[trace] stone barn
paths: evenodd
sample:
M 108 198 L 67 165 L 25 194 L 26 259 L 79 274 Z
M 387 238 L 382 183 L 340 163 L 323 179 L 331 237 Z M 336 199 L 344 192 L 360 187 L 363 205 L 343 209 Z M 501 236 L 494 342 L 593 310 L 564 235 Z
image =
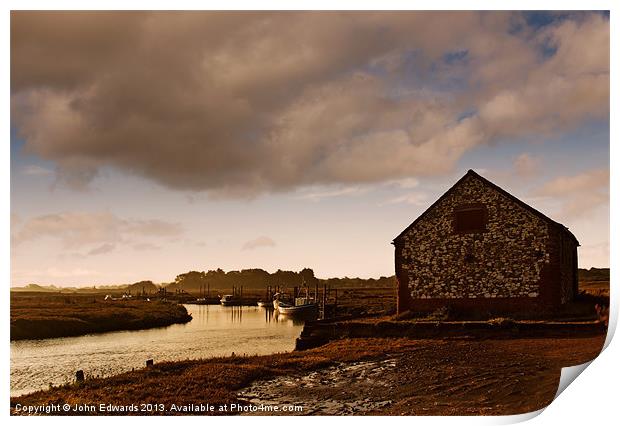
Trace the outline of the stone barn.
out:
M 577 239 L 566 227 L 541 213 L 470 169 L 466 174 L 399 235 L 394 239 L 396 276 L 398 281 L 398 312 L 411 311 L 429 312 L 444 306 L 463 312 L 499 313 L 545 311 L 551 311 L 572 300 L 578 291 L 577 270 Z

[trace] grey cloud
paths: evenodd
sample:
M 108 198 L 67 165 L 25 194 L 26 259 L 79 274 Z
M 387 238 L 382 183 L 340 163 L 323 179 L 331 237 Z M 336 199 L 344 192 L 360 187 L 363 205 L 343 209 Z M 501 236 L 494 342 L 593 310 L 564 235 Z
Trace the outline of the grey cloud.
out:
M 137 220 L 127 221 L 126 224 L 127 232 L 138 235 L 153 236 L 171 236 L 171 237 L 180 235 L 183 231 L 182 226 L 178 223 L 172 223 L 160 220 Z
M 89 255 L 96 255 L 108 253 L 114 250 L 116 246 L 114 244 L 106 243 L 102 245 L 93 249 L 88 252 Z
M 247 241 L 242 247 L 242 250 L 251 250 L 263 247 L 275 247 L 276 245 L 275 241 L 271 238 L 266 236 L 261 236 L 255 239 Z
M 121 239 L 121 229 L 123 221 L 111 213 L 79 213 L 68 212 L 64 213 L 43 215 L 27 219 L 14 234 L 14 242 L 18 244 L 44 237 L 59 238 L 64 246 L 73 248 L 90 244 L 98 244 L 115 242 Z
M 22 173 L 25 175 L 32 176 L 45 176 L 52 175 L 53 171 L 37 165 L 27 165 L 22 169 Z
M 161 247 L 157 245 L 150 243 L 139 243 L 133 245 L 134 250 L 139 251 L 150 251 L 157 250 L 161 249 Z
M 537 191 L 538 195 L 549 196 L 560 196 L 578 193 L 605 190 L 609 189 L 610 172 L 609 169 L 594 169 L 572 176 L 562 176 L 555 178 L 544 185 Z
M 417 192 L 410 193 L 395 197 L 383 203 L 383 205 L 390 204 L 408 204 L 423 207 L 430 205 L 427 193 Z
M 609 194 L 610 174 L 609 169 L 594 169 L 572 176 L 560 176 L 548 182 L 535 192 L 535 195 L 552 198 L 559 200 L 562 206 L 560 213 L 564 218 L 575 218 L 586 214 L 596 209 L 609 203 Z
M 366 187 L 356 186 L 346 186 L 348 187 L 343 187 L 331 189 L 325 189 L 311 190 L 302 194 L 297 197 L 298 199 L 305 200 L 318 201 L 327 198 L 340 197 L 347 196 L 360 195 L 366 193 L 370 188 Z
M 22 219 L 20 215 L 16 213 L 12 212 L 10 214 L 10 221 L 11 227 L 17 226 L 17 225 L 21 223 Z
M 534 156 L 528 153 L 523 153 L 514 159 L 513 166 L 514 172 L 518 177 L 525 178 L 529 178 L 535 176 L 540 170 L 542 159 L 539 157 Z
M 132 242 L 136 239 L 176 236 L 183 234 L 183 228 L 178 224 L 170 223 L 159 220 L 123 219 L 109 212 L 92 213 L 80 212 L 66 212 L 62 213 L 43 215 L 23 220 L 12 235 L 12 241 L 15 246 L 31 241 L 46 237 L 55 239 L 61 242 L 65 248 L 77 248 L 98 245 L 90 250 L 88 254 L 100 254 L 111 251 L 116 244 Z
M 536 31 L 510 32 L 520 14 L 453 12 L 343 13 L 115 12 L 13 12 L 11 26 L 11 106 L 13 120 L 29 151 L 58 163 L 57 179 L 71 187 L 83 190 L 104 165 L 152 179 L 173 189 L 204 190 L 214 197 L 250 197 L 265 191 L 282 191 L 310 185 L 367 183 L 450 172 L 463 153 L 476 146 L 503 138 L 560 132 L 591 118 L 609 118 L 609 19 L 586 13 Z M 463 61 L 446 62 L 443 55 L 457 51 L 466 53 Z M 555 55 L 543 59 L 539 52 L 545 43 L 557 49 Z M 449 92 L 444 87 L 455 81 L 464 82 Z

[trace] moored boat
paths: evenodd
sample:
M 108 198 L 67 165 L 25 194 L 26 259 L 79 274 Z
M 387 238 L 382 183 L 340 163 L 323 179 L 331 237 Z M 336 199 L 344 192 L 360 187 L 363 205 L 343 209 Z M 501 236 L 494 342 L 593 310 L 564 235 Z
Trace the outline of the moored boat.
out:
M 318 315 L 319 311 L 318 303 L 314 299 L 307 296 L 305 297 L 298 297 L 294 299 L 293 303 L 285 303 L 278 299 L 274 300 L 274 304 L 277 305 L 276 309 L 279 314 L 286 316 L 309 319 L 313 319 Z
M 284 302 L 284 301 L 277 299 L 273 301 L 274 310 L 275 308 L 278 312 L 279 311 L 284 308 L 290 307 L 294 306 L 292 304 Z
M 221 299 L 220 300 L 221 305 L 226 306 L 232 306 L 236 304 L 235 300 L 233 295 L 227 294 L 228 295 L 223 295 Z
M 276 293 L 273 297 L 273 308 L 277 311 L 279 310 L 281 306 L 284 307 L 293 306 L 292 304 L 284 301 L 283 299 L 287 298 L 286 297 L 286 296 L 280 293 Z
M 286 306 L 280 305 L 278 308 L 278 312 L 283 315 L 300 315 L 298 316 L 314 315 L 318 314 L 318 304 L 314 303 L 307 303 L 302 305 L 290 306 L 292 305 Z

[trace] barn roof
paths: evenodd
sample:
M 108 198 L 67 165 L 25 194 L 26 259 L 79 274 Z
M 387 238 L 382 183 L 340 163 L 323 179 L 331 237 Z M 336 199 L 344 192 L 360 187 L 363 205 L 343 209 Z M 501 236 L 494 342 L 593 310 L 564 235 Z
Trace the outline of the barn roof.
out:
M 572 232 L 565 226 L 553 220 L 544 214 L 517 198 L 508 192 L 480 175 L 471 169 L 462 177 L 429 207 L 416 219 L 399 234 L 393 241 L 394 244 L 399 240 L 438 204 L 449 195 L 468 177 L 473 177 L 477 179 L 485 185 L 490 187 L 508 198 L 517 204 L 545 221 L 551 225 L 557 227 L 579 245 L 579 242 Z

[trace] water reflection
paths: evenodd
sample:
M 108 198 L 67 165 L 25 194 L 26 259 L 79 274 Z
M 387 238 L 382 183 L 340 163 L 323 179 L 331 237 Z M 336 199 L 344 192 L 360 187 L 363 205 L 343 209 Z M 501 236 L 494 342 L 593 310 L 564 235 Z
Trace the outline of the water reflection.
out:
M 232 322 L 239 322 L 239 324 L 242 320 L 243 313 L 244 307 L 242 306 L 228 306 L 230 307 L 226 307 L 230 312 L 231 323 Z
M 237 354 L 267 354 L 292 350 L 303 325 L 303 320 L 288 318 L 277 314 L 269 308 L 210 305 L 185 305 L 194 318 L 190 323 L 149 330 L 116 332 L 75 337 L 11 342 L 11 395 L 17 395 L 45 388 L 51 383 L 60 384 L 73 379 L 76 370 L 83 369 L 88 376 L 107 375 L 142 367 L 146 359 L 152 358 L 156 361 L 190 359 L 230 355 L 233 351 Z
M 307 317 L 301 316 L 292 316 L 279 314 L 277 311 L 272 311 L 274 320 L 283 323 L 287 323 L 299 327 L 303 327 L 306 320 L 311 320 L 316 319 L 315 315 L 311 314 Z

